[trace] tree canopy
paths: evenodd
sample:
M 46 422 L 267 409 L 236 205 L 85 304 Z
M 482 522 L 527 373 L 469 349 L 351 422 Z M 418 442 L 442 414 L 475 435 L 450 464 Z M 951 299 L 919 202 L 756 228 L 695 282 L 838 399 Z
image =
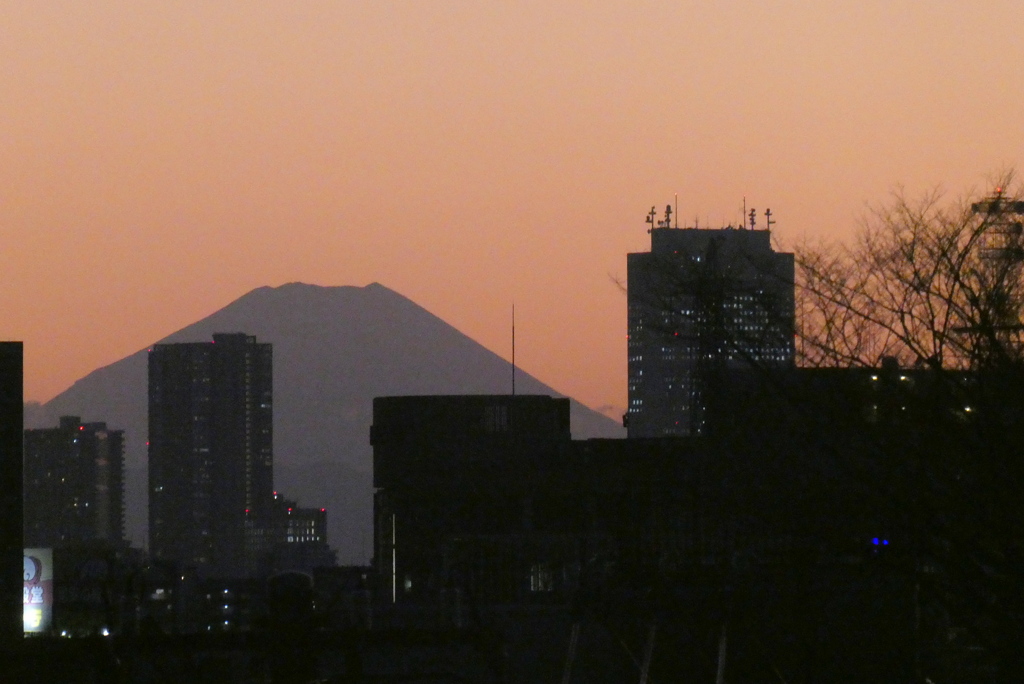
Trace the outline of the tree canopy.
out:
M 915 575 L 924 601 L 931 600 L 948 612 L 950 630 L 963 629 L 986 648 L 1003 677 L 1024 673 L 1024 508 L 1019 501 L 1024 485 L 1024 217 L 1024 191 L 1011 172 L 997 178 L 989 192 L 949 203 L 936 191 L 915 200 L 898 191 L 888 203 L 874 209 L 850 245 L 803 245 L 797 250 L 798 354 L 802 367 L 898 368 L 888 393 L 888 425 L 875 433 L 874 448 L 896 478 L 880 492 L 892 500 L 876 502 L 899 510 L 912 536 Z M 856 418 L 844 428 L 861 431 Z

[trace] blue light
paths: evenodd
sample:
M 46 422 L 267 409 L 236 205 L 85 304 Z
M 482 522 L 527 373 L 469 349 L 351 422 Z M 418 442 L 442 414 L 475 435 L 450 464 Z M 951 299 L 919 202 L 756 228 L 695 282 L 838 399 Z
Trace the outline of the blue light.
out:
M 882 540 L 882 544 L 884 545 L 888 545 L 888 540 Z
M 879 545 L 879 537 L 878 539 L 877 537 L 872 539 L 872 543 L 876 546 Z

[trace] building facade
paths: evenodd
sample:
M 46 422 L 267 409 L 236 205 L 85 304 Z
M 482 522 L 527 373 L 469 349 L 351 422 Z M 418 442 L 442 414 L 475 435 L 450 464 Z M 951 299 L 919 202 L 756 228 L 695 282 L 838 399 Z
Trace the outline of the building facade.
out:
M 0 649 L 15 647 L 23 637 L 23 606 L 17 603 L 19 584 L 17 569 L 23 550 L 23 499 L 22 495 L 24 398 L 23 393 L 23 343 L 18 341 L 1 341 L 0 346 L 0 593 L 3 597 L 0 607 Z
M 32 547 L 54 547 L 98 541 L 120 546 L 124 537 L 124 435 L 122 430 L 110 430 L 104 422 L 83 423 L 79 416 L 63 416 L 55 428 L 24 430 L 24 479 L 25 533 L 26 545 Z
M 151 551 L 155 558 L 195 567 L 208 576 L 239 577 L 251 573 L 254 563 L 247 553 L 247 535 L 269 525 L 273 498 L 272 373 L 272 346 L 244 333 L 214 334 L 211 343 L 156 344 L 149 354 L 149 522 Z
M 630 437 L 696 436 L 707 433 L 710 408 L 718 401 L 728 401 L 729 386 L 739 370 L 785 367 L 793 365 L 795 315 L 793 254 L 773 251 L 769 231 L 731 227 L 720 229 L 672 228 L 667 219 L 651 229 L 651 250 L 627 256 L 628 342 L 628 408 L 623 420 Z

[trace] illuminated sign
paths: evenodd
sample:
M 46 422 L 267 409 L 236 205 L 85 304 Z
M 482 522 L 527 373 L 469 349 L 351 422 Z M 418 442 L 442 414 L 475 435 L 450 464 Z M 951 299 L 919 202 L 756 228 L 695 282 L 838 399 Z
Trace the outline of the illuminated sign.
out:
M 32 548 L 24 549 L 23 598 L 23 627 L 25 633 L 45 632 L 49 630 L 52 617 L 53 597 L 53 571 L 52 548 Z

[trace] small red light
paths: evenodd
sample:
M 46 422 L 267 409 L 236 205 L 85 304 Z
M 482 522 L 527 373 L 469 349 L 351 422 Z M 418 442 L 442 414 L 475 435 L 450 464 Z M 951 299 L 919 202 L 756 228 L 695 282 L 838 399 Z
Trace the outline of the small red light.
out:
M 287 508 L 288 512 L 292 512 L 292 508 L 288 508 L 288 510 Z
M 324 508 L 319 509 L 322 511 L 320 512 L 324 512 L 327 510 Z
M 84 426 L 80 426 L 80 431 L 84 430 Z

